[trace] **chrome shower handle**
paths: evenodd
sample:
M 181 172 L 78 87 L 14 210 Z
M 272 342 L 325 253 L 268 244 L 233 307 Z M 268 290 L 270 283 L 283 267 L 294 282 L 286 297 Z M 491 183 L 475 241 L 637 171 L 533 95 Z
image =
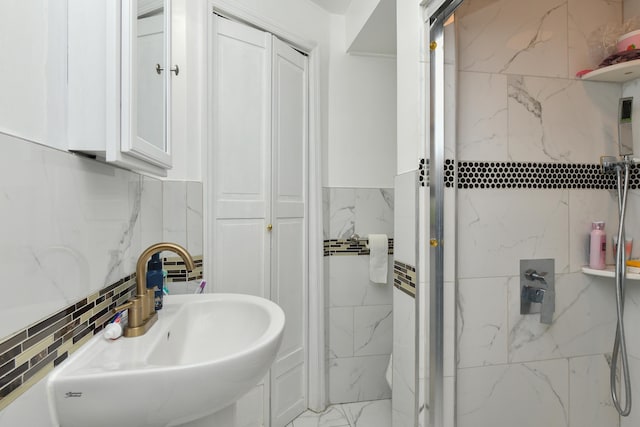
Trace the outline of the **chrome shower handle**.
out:
M 544 289 L 545 288 L 549 287 L 544 277 L 548 273 L 544 272 L 540 273 L 533 269 L 528 269 L 524 274 L 526 279 L 530 281 L 538 281 L 544 285 Z

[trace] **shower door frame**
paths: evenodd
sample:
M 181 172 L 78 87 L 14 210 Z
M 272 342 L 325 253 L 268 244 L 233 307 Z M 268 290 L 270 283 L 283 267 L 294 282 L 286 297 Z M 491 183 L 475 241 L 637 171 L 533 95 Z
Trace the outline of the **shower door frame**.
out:
M 444 213 L 445 133 L 445 59 L 444 24 L 464 0 L 446 0 L 438 2 L 434 0 L 425 4 L 429 38 L 430 63 L 429 68 L 429 150 L 424 152 L 429 152 L 429 253 L 429 349 L 428 389 L 429 427 L 441 427 L 445 425 L 444 394 L 444 252 Z M 452 390 L 455 408 L 455 386 Z M 440 3 L 435 7 L 428 4 Z M 453 423 L 455 427 L 455 413 Z

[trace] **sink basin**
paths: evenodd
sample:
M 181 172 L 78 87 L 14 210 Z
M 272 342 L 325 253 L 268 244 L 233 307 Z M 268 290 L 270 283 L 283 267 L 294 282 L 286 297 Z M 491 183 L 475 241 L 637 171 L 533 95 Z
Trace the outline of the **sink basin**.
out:
M 156 324 L 144 336 L 107 341 L 99 333 L 56 369 L 49 378 L 47 387 L 52 410 L 59 424 L 66 427 L 107 426 L 119 425 L 132 426 L 175 426 L 205 417 L 232 404 L 262 379 L 275 359 L 282 337 L 284 326 L 284 313 L 274 302 L 258 297 L 236 294 L 167 295 Z

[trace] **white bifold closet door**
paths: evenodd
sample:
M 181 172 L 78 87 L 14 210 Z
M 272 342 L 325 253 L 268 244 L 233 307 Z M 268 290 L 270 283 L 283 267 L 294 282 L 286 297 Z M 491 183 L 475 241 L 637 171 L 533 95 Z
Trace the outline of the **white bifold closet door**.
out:
M 287 318 L 282 345 L 268 378 L 243 401 L 239 402 L 242 410 L 252 412 L 257 402 L 263 406 L 263 422 L 265 426 L 283 427 L 307 408 L 307 248 L 307 186 L 308 108 L 307 57 L 270 34 L 221 17 L 216 17 L 213 45 L 212 140 L 214 155 L 214 179 L 209 194 L 215 198 L 212 237 L 213 272 L 209 272 L 216 292 L 246 293 L 271 299 L 282 307 Z

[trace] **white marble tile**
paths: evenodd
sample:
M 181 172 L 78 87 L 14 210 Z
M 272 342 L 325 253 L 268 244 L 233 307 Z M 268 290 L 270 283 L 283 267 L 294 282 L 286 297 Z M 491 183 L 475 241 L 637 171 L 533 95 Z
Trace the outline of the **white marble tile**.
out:
M 394 259 L 415 266 L 416 262 L 415 248 L 416 226 L 416 196 L 417 170 L 395 176 L 395 187 L 394 191 L 395 197 L 394 222 Z
M 392 305 L 382 305 L 380 306 L 366 306 L 354 308 L 354 334 L 353 347 L 355 356 L 384 355 L 389 355 L 392 351 L 393 312 Z
M 457 119 L 458 127 L 457 158 L 461 160 L 474 160 L 489 159 L 495 161 L 509 161 L 508 150 L 508 121 L 507 98 L 507 76 L 499 74 L 468 72 L 459 72 L 459 105 Z
M 456 145 L 457 143 L 456 133 L 457 135 L 457 107 L 458 73 L 455 63 L 449 64 L 445 63 L 444 68 L 444 126 L 445 130 L 444 135 L 444 154 L 445 158 L 456 158 L 457 149 Z
M 163 216 L 164 220 L 163 229 L 163 233 L 165 241 L 176 243 L 186 247 L 188 243 L 187 240 L 187 183 L 182 181 L 165 181 L 163 184 Z
M 540 427 L 567 427 L 569 422 L 569 405 L 568 364 L 567 360 L 554 360 L 523 364 L 515 364 L 462 369 L 458 371 L 457 394 L 457 427 L 497 426 Z
M 337 307 L 371 305 L 390 304 L 392 300 L 392 274 L 393 270 L 390 256 L 388 272 L 389 278 L 388 284 L 377 284 L 369 281 L 369 256 L 329 256 L 330 269 L 329 278 L 330 282 L 329 289 L 329 303 L 330 307 Z
M 477 191 L 459 190 L 458 195 L 458 237 L 457 241 L 458 261 L 458 278 L 489 277 L 519 275 L 519 259 L 554 258 L 556 273 L 566 272 L 569 266 L 568 205 L 568 192 L 560 190 L 530 191 L 522 190 L 487 190 Z
M 1 319 L 0 336 L 5 336 L 62 308 L 131 273 L 140 250 L 141 240 L 140 211 L 142 203 L 142 179 L 139 175 L 77 156 L 33 144 L 0 134 L 0 169 L 6 178 L 0 185 L 0 210 L 4 213 L 0 231 L 2 239 L 0 255 L 4 261 L 4 292 L 12 298 L 5 298 L 0 306 Z
M 359 234 L 361 238 L 365 238 L 369 234 L 385 234 L 389 237 L 393 237 L 393 222 L 394 206 L 393 189 L 365 189 L 359 188 L 355 190 L 355 232 Z
M 640 358 L 629 355 L 630 374 L 632 394 L 632 403 L 637 406 L 632 406 L 632 410 L 628 417 L 620 417 L 620 427 L 634 427 L 640 425 L 640 410 L 638 410 L 637 401 L 637 396 L 640 396 Z
M 456 427 L 456 398 L 455 394 L 456 390 L 456 380 L 454 376 L 450 376 L 443 379 L 443 427 Z
M 452 282 L 456 280 L 456 267 L 457 261 L 456 257 L 457 225 L 453 215 L 448 215 L 445 213 L 456 212 L 457 202 L 458 204 L 457 190 L 453 188 L 444 188 L 444 208 L 445 216 L 444 221 L 443 240 L 442 245 L 444 253 L 444 260 L 443 258 L 444 268 L 443 276 L 445 282 Z
M 387 399 L 379 400 L 364 402 L 350 403 L 342 405 L 352 427 L 391 427 L 391 400 Z
M 556 297 L 556 306 L 552 325 L 540 324 L 538 314 L 520 315 L 520 286 L 518 277 L 513 277 L 509 283 L 509 330 L 508 345 L 510 362 L 516 362 L 609 353 L 615 327 L 615 296 L 613 287 L 609 279 L 587 276 L 581 273 L 556 275 L 555 289 Z
M 329 309 L 329 358 L 346 357 L 354 357 L 354 307 L 337 307 Z
M 640 336 L 637 332 L 636 325 L 640 325 L 640 282 L 627 280 L 625 290 L 625 309 L 624 314 L 626 337 L 628 353 L 638 359 L 640 359 Z M 609 286 L 615 290 L 614 279 L 604 279 L 604 286 Z M 609 351 L 612 351 L 613 343 L 613 337 L 609 341 Z M 640 361 L 632 369 L 640 370 Z M 615 329 L 615 325 L 610 333 L 613 334 Z
M 366 356 L 360 357 L 331 359 L 329 362 L 330 378 L 329 389 L 329 399 L 331 403 L 343 403 L 370 400 L 386 399 L 391 397 L 391 391 L 385 379 L 385 373 L 388 362 L 388 355 L 381 356 Z
M 187 244 L 186 249 L 190 251 L 192 255 L 201 255 L 203 251 L 203 188 L 201 182 L 186 182 L 186 210 Z
M 356 190 L 352 188 L 329 188 L 329 239 L 348 239 L 355 231 L 355 218 L 356 196 Z
M 618 426 L 619 416 L 613 405 L 610 395 L 609 380 L 609 364 L 605 355 L 590 356 L 569 359 L 570 407 L 570 427 L 585 427 Z
M 456 304 L 456 288 L 454 282 L 444 282 L 444 308 L 443 341 L 443 356 L 444 360 L 443 367 L 444 376 L 451 376 L 455 375 L 456 365 L 456 313 L 457 309 Z
M 393 296 L 393 354 L 392 379 L 393 383 L 392 392 L 392 408 L 393 426 L 402 427 L 413 427 L 415 393 L 415 376 L 416 372 L 415 365 L 415 300 L 398 289 L 394 289 Z
M 348 418 L 343 409 L 342 405 L 332 405 L 323 412 L 321 413 L 317 413 L 310 411 L 305 412 L 299 416 L 291 423 L 286 426 L 289 427 L 349 427 L 350 425 Z
M 567 2 L 560 0 L 542 0 L 534 2 L 516 2 L 508 0 L 466 0 L 456 12 L 456 20 L 459 31 L 459 61 L 461 70 L 516 74 L 524 74 L 557 77 L 567 77 Z
M 461 279 L 458 284 L 458 367 L 463 368 L 502 364 L 507 363 L 507 342 L 508 330 L 507 311 L 508 279 L 503 277 L 493 277 L 495 278 Z
M 328 240 L 330 237 L 330 190 L 326 187 L 322 187 L 322 210 L 323 232 L 323 239 Z
M 596 163 L 601 155 L 617 155 L 617 146 L 611 142 L 617 140 L 617 106 L 621 91 L 620 86 L 614 83 L 588 82 L 571 80 L 528 77 L 510 75 L 508 81 L 509 156 L 512 160 L 549 162 Z
M 619 0 L 568 0 L 568 44 L 569 78 L 574 77 L 576 72 L 586 69 L 594 69 L 607 55 L 603 52 L 598 51 L 599 55 L 594 55 L 590 54 L 589 40 L 592 33 L 600 27 L 607 24 L 622 25 L 622 6 L 623 2 Z
M 141 248 L 144 249 L 155 243 L 163 241 L 163 207 L 162 203 L 163 197 L 162 188 L 164 182 L 144 176 L 143 179 L 143 190 L 142 194 L 140 215 L 141 225 Z

